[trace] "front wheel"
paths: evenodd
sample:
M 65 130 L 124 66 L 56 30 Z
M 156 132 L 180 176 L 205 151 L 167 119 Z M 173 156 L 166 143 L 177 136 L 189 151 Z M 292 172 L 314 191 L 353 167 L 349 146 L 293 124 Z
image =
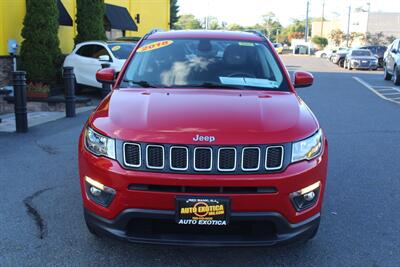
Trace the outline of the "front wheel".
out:
M 341 68 L 345 68 L 345 62 L 342 58 L 341 60 L 339 60 L 338 64 Z
M 386 65 L 382 68 L 384 68 L 384 80 L 391 80 L 392 79 L 392 75 L 388 73 Z

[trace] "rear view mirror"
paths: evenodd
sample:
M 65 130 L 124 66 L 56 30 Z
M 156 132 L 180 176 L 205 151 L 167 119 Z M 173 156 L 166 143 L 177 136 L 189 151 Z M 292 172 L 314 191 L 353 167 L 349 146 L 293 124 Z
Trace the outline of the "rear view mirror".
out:
M 299 71 L 294 73 L 294 84 L 293 84 L 295 88 L 309 87 L 310 86 L 313 84 L 314 78 L 312 74 L 308 72 L 305 72 Z
M 396 54 L 397 52 L 397 50 L 393 48 L 391 51 L 392 53 Z
M 102 55 L 98 57 L 99 61 L 111 62 L 110 61 L 110 56 L 108 55 Z
M 106 69 L 101 69 L 96 72 L 96 79 L 99 83 L 112 84 L 114 83 L 115 75 L 115 70 L 112 68 L 104 68 Z

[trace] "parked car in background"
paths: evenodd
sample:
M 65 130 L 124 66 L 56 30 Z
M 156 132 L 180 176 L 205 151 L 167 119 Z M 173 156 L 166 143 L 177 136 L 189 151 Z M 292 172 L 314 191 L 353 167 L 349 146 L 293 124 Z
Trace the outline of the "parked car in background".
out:
M 392 44 L 390 44 L 387 50 L 384 55 L 384 60 L 383 64 L 384 68 L 384 79 L 386 80 L 390 80 L 393 78 L 395 85 L 400 85 L 400 39 L 396 39 Z
M 383 62 L 384 54 L 387 49 L 387 47 L 386 46 L 376 45 L 370 45 L 366 46 L 358 47 L 358 49 L 366 49 L 370 50 L 373 55 L 377 58 L 378 58 L 378 67 L 383 67 Z
M 340 66 L 340 67 L 344 67 L 345 58 L 349 51 L 349 49 L 345 48 L 347 49 L 342 49 L 335 53 L 331 56 L 331 62 Z
M 283 52 L 283 47 L 281 43 L 273 43 L 274 48 L 275 50 L 278 54 L 282 54 Z
M 315 52 L 315 56 L 321 58 L 326 58 L 328 54 L 331 54 L 332 53 L 332 49 L 323 49 L 325 50 L 320 50 Z
M 332 52 L 327 54 L 326 58 L 330 61 L 332 61 L 334 57 L 337 53 L 348 53 L 346 52 L 350 49 L 346 47 L 339 47 L 331 50 Z
M 96 75 L 97 70 L 101 69 L 101 63 L 109 63 L 111 67 L 115 69 L 117 73 L 120 71 L 125 61 L 135 46 L 135 43 L 131 42 L 118 42 L 114 41 L 110 42 L 96 41 L 90 41 L 88 42 L 84 42 L 76 45 L 75 49 L 65 58 L 63 66 L 70 66 L 74 67 L 74 72 L 77 86 L 82 85 L 100 88 L 103 86 L 96 80 L 95 73 Z
M 344 62 L 344 67 L 350 70 L 353 69 L 361 69 L 376 70 L 378 67 L 378 59 L 374 56 L 370 50 L 366 49 L 353 49 L 349 51 L 349 52 L 346 56 L 346 58 Z

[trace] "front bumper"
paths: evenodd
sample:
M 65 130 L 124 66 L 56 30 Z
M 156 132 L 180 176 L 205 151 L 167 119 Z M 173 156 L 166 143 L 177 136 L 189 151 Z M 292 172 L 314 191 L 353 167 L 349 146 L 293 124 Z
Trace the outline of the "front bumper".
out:
M 320 220 L 320 212 L 304 221 L 294 224 L 289 223 L 283 216 L 275 212 L 235 212 L 231 213 L 231 223 L 223 229 L 215 229 L 220 226 L 184 226 L 175 224 L 174 219 L 174 211 L 137 209 L 129 209 L 125 210 L 114 219 L 110 220 L 101 217 L 85 209 L 84 213 L 86 222 L 96 233 L 116 238 L 125 241 L 136 243 L 175 245 L 198 246 L 273 246 L 286 244 L 306 240 L 313 236 L 318 228 Z M 254 226 L 248 231 L 239 228 L 249 222 Z
M 269 245 L 283 244 L 312 236 L 318 227 L 327 174 L 328 150 L 328 145 L 325 139 L 324 151 L 320 156 L 310 161 L 304 161 L 289 165 L 286 169 L 279 173 L 234 175 L 228 174 L 210 175 L 200 174 L 196 175 L 167 173 L 157 173 L 125 170 L 117 161 L 95 156 L 90 153 L 84 148 L 81 137 L 79 149 L 79 168 L 83 201 L 87 223 L 97 231 L 124 240 L 134 242 L 168 244 L 246 246 Z M 198 227 L 194 229 L 179 224 L 178 232 L 174 220 L 175 205 L 177 196 L 216 196 L 211 193 L 204 193 L 160 192 L 156 190 L 132 189 L 131 184 L 144 184 L 164 186 L 189 187 L 269 187 L 275 187 L 277 192 L 217 194 L 219 196 L 229 198 L 231 203 L 231 218 L 232 233 L 229 228 L 224 230 Z M 87 176 L 117 191 L 109 207 L 103 207 L 90 200 L 86 192 L 85 177 Z M 320 190 L 315 205 L 303 211 L 296 211 L 289 194 L 320 181 Z M 248 231 L 243 233 L 234 230 L 242 230 Z M 250 230 L 257 228 L 256 234 Z M 140 233 L 134 229 L 146 231 Z M 201 235 L 193 236 L 198 231 Z M 165 227 L 165 231 L 157 230 Z
M 351 67 L 355 69 L 360 69 L 367 70 L 371 69 L 376 70 L 378 67 L 378 65 L 374 63 L 368 62 L 370 63 L 363 63 L 351 62 Z

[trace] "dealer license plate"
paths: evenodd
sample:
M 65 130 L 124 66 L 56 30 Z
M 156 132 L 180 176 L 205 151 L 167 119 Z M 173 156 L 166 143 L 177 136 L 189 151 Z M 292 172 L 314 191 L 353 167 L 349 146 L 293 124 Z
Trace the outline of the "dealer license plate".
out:
M 228 198 L 212 197 L 176 197 L 176 223 L 183 225 L 204 225 L 209 226 L 213 225 L 218 226 L 224 226 L 228 225 L 229 221 L 230 209 L 230 201 Z

